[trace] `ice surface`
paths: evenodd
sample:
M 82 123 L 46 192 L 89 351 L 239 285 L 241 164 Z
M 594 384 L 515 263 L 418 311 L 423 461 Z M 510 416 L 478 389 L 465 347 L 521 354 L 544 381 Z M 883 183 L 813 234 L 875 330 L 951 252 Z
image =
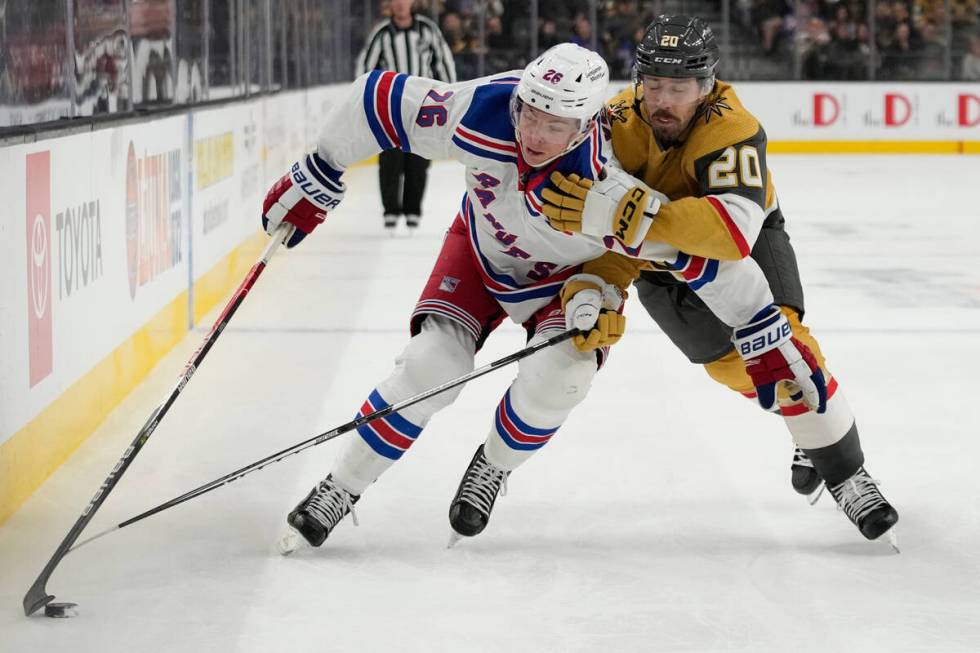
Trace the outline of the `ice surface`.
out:
M 471 383 L 452 407 L 435 417 L 417 445 L 358 503 L 359 528 L 345 520 L 323 548 L 281 557 L 275 549 L 288 511 L 329 469 L 341 443 L 330 442 L 92 543 L 65 558 L 47 586 L 59 599 L 79 602 L 80 617 L 68 620 L 23 617 L 21 597 L 156 404 L 165 397 L 215 316 L 185 338 L 89 440 L 0 529 L 0 652 L 191 651 L 689 651 L 693 652 L 884 651 L 980 651 L 980 424 L 974 387 L 980 355 L 980 218 L 975 186 L 980 180 L 980 157 L 774 156 L 769 159 L 804 277 L 810 324 L 858 417 L 869 470 L 901 514 L 899 556 L 885 542 L 867 543 L 826 496 L 813 508 L 788 485 L 792 446 L 781 421 L 714 383 L 678 353 L 632 298 L 627 333 L 586 399 L 548 447 L 514 474 L 486 532 L 447 551 L 448 504 L 473 451 L 489 430 L 492 409 L 516 370 L 507 368 Z M 351 170 L 346 204 L 296 250 L 279 252 L 178 402 L 88 528 L 89 535 L 225 473 L 349 420 L 404 344 L 409 314 L 459 202 L 462 170 L 456 163 L 433 164 L 422 226 L 412 238 L 382 234 L 376 174 L 372 168 Z M 487 344 L 478 365 L 523 347 L 522 330 L 508 323 Z

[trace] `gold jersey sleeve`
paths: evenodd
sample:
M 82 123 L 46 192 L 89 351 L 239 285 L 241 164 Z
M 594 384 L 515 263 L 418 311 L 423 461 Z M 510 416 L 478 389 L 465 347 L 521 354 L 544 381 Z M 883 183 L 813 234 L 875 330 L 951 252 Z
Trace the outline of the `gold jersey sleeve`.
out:
M 583 264 L 582 269 L 583 273 L 593 274 L 618 287 L 623 297 L 627 297 L 627 289 L 634 280 L 639 277 L 641 270 L 653 269 L 648 261 L 632 258 L 610 251 L 594 259 Z
M 615 156 L 626 171 L 667 196 L 672 202 L 660 208 L 646 239 L 665 242 L 688 254 L 722 260 L 737 260 L 748 255 L 751 247 L 740 226 L 726 211 L 720 196 L 731 194 L 746 198 L 765 212 L 776 200 L 765 160 L 766 136 L 758 121 L 744 108 L 731 86 L 719 81 L 697 111 L 679 145 L 663 148 L 655 139 L 643 106 L 634 87 L 629 87 L 611 99 L 607 108 Z

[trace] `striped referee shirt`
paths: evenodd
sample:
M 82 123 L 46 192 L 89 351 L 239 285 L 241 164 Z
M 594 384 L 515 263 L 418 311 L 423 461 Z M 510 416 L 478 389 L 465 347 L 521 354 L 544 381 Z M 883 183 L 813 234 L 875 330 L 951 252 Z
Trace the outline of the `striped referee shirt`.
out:
M 456 73 L 452 52 L 435 22 L 423 15 L 413 13 L 413 21 L 410 27 L 403 29 L 398 28 L 391 19 L 376 26 L 369 36 L 365 46 L 358 57 L 355 74 L 359 75 L 374 69 L 379 69 L 436 79 L 448 83 L 456 82 Z

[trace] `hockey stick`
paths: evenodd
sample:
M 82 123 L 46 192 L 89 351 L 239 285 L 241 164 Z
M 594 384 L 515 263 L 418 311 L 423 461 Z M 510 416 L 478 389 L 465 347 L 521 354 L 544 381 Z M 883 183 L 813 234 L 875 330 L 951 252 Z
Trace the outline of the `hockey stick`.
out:
M 233 316 L 279 246 L 291 236 L 295 227 L 283 222 L 274 232 L 257 262 L 253 265 L 197 350 L 188 362 L 175 387 L 165 401 L 153 411 L 133 441 L 113 468 L 26 594 L 23 600 L 24 613 L 27 617 L 56 598 L 48 594 L 45 586 L 50 576 L 126 471 L 184 388 Z
M 480 368 L 409 398 L 355 419 L 248 465 L 157 506 L 105 530 L 81 542 L 70 550 L 76 549 L 96 539 L 211 491 L 297 453 L 335 438 L 366 424 L 420 402 L 509 364 L 520 360 L 546 348 L 570 339 L 579 333 L 579 329 L 571 329 L 492 362 Z

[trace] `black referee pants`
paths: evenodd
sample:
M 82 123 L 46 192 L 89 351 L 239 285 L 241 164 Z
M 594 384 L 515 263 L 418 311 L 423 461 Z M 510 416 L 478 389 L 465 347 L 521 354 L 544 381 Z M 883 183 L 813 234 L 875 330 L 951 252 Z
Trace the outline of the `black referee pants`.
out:
M 379 156 L 379 182 L 384 214 L 389 215 L 414 215 L 421 216 L 421 204 L 427 180 L 427 172 L 430 162 L 422 157 L 396 149 L 382 151 Z

